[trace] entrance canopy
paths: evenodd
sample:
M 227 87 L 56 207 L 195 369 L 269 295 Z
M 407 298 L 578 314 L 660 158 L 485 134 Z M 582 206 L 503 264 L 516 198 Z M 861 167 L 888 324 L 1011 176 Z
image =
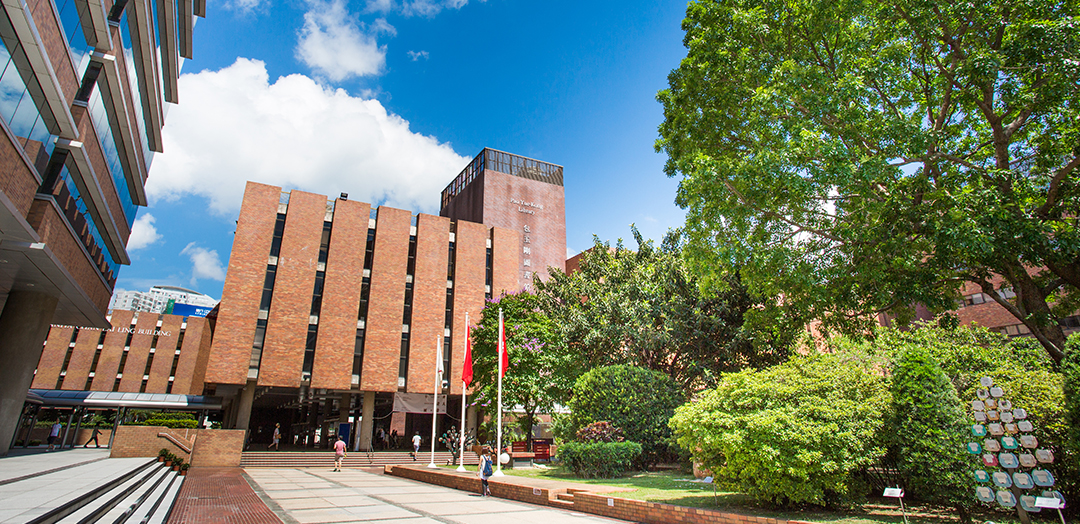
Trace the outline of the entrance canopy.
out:
M 222 410 L 222 397 L 169 394 L 87 391 L 52 390 L 30 389 L 26 401 L 46 407 L 57 406 L 95 408 L 111 408 L 126 407 L 144 409 L 169 409 L 190 411 L 195 410 Z

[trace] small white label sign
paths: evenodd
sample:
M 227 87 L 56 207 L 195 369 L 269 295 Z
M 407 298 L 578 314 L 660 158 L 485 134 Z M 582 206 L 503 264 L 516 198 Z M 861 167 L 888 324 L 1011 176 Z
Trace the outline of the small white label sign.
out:
M 1062 501 L 1055 497 L 1037 497 L 1035 500 L 1035 507 L 1042 508 L 1054 509 L 1058 509 L 1063 507 Z
M 901 498 L 904 496 L 902 488 L 895 487 L 893 488 L 885 488 L 883 495 L 884 497 Z
M 610 506 L 614 507 L 614 502 L 613 498 L 608 498 L 607 501 L 607 505 Z
M 541 496 L 542 493 L 540 488 L 533 488 L 533 495 L 536 496 Z

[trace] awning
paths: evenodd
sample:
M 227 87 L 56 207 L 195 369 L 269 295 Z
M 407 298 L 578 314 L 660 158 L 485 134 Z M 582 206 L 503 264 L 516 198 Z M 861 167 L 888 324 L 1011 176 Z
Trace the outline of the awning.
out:
M 169 409 L 189 411 L 196 410 L 222 410 L 222 397 L 169 394 L 118 392 L 50 390 L 31 389 L 27 396 L 27 402 L 39 403 L 44 406 L 55 406 L 101 408 L 131 407 L 146 409 Z

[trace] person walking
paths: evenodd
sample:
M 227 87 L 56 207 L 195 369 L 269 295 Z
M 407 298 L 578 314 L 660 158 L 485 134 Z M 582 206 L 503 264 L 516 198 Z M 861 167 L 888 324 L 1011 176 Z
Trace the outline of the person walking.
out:
M 50 433 L 47 440 L 48 446 L 46 451 L 49 452 L 53 451 L 59 438 L 62 427 L 61 423 L 58 421 L 51 426 Z
M 102 432 L 98 428 L 94 428 L 92 432 L 91 438 L 84 444 L 84 448 L 88 447 L 89 443 L 93 442 L 97 448 L 100 448 L 100 445 L 98 441 L 98 437 Z
M 378 447 L 385 447 L 386 435 L 384 428 L 381 426 L 379 426 L 376 431 L 376 442 Z
M 491 451 L 489 447 L 485 446 L 482 450 L 477 469 L 477 473 L 481 480 L 482 484 L 482 496 L 490 496 L 491 494 L 488 480 L 493 474 Z
M 280 429 L 280 423 L 276 423 L 273 433 L 272 440 L 272 444 L 267 447 L 268 451 L 272 446 L 276 451 L 280 451 L 279 444 L 281 436 Z
M 340 472 L 344 460 L 347 455 L 346 452 L 346 445 L 341 435 L 339 435 L 337 440 L 334 445 L 335 453 L 335 467 L 334 471 Z
M 412 439 L 413 449 L 412 456 L 414 461 L 418 460 L 417 459 L 417 454 L 419 453 L 420 447 L 422 443 L 422 438 L 417 431 Z

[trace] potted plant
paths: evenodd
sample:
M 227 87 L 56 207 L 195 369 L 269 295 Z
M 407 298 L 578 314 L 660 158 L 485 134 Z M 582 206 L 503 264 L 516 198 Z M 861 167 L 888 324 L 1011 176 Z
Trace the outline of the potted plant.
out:
M 184 465 L 184 459 L 179 457 L 176 457 L 173 463 L 172 467 L 173 471 L 179 471 L 182 465 Z
M 179 472 L 180 476 L 186 476 L 190 467 L 190 463 L 184 463 L 180 468 Z
M 163 448 L 159 450 L 158 457 L 158 462 L 163 462 L 168 454 L 169 454 L 168 450 L 165 448 Z
M 165 456 L 164 461 L 166 467 L 171 467 L 173 462 L 174 461 L 176 457 L 171 452 L 167 452 Z

